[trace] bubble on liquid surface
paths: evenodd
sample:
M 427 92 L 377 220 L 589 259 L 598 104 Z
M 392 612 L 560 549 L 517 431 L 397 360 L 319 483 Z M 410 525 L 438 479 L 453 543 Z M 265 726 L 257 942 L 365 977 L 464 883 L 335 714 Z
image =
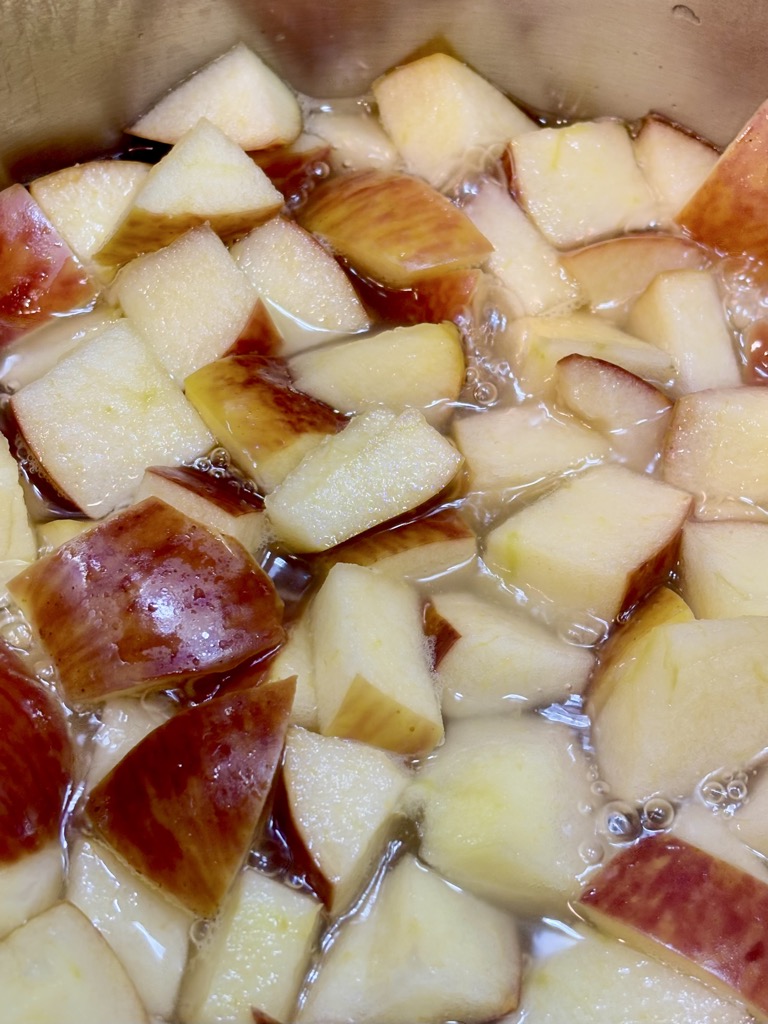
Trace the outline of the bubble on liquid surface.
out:
M 701 783 L 700 792 L 701 797 L 710 808 L 730 814 L 743 804 L 748 795 L 749 782 L 748 775 L 744 770 L 739 769 L 732 771 L 722 771 L 709 776 Z
M 663 798 L 657 797 L 646 802 L 642 810 L 641 817 L 642 823 L 646 831 L 657 832 L 663 831 L 671 827 L 675 816 L 675 810 L 672 804 Z
M 596 840 L 583 842 L 579 847 L 578 852 L 580 857 L 584 863 L 591 867 L 597 865 L 603 860 L 605 851 L 601 843 Z
M 677 4 L 672 7 L 672 13 L 673 17 L 691 24 L 697 25 L 701 25 L 701 19 L 692 8 L 684 4 Z
M 642 830 L 642 826 L 639 813 L 633 805 L 624 801 L 611 801 L 603 808 L 600 828 L 610 843 L 615 845 L 631 842 L 638 838 Z

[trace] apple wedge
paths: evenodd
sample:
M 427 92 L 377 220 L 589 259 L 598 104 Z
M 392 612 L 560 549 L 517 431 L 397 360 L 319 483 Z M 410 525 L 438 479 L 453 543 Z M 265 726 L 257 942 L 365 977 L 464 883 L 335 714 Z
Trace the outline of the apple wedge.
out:
M 293 679 L 234 691 L 185 709 L 147 735 L 90 794 L 86 807 L 87 817 L 96 834 L 111 846 L 120 858 L 181 906 L 204 918 L 216 914 L 250 850 L 281 755 L 294 691 Z M 135 821 L 144 823 L 138 832 Z
M 589 885 L 576 906 L 595 925 L 646 955 L 650 955 L 709 984 L 727 999 L 742 1000 L 749 1011 L 762 1019 L 768 1014 L 767 934 L 768 930 L 768 884 L 678 838 L 659 835 L 650 836 L 620 852 Z
M 180 383 L 191 373 L 222 355 L 238 337 L 249 320 L 257 297 L 251 285 L 232 260 L 225 247 L 208 225 L 186 232 L 167 247 L 133 260 L 124 267 L 113 284 L 111 294 L 130 319 L 135 328 L 171 375 Z
M 0 939 L 4 938 L 27 921 L 52 907 L 59 899 L 65 884 L 64 850 L 58 835 L 34 852 L 8 863 L 0 865 Z
M 0 945 L 0 981 L 9 1024 L 37 1021 L 65 1024 L 149 1024 L 149 1018 L 131 981 L 111 948 L 84 914 L 70 903 L 60 902 L 9 935 Z
M 697 191 L 717 163 L 719 154 L 715 147 L 676 124 L 654 113 L 650 113 L 644 118 L 634 141 L 634 151 L 638 164 L 657 199 L 661 223 L 672 226 L 674 218 Z
M 398 415 L 390 410 L 380 409 L 354 417 L 343 431 L 322 441 L 265 500 L 268 516 L 278 538 L 296 551 L 323 551 L 417 507 L 440 492 L 455 477 L 463 460 L 451 443 L 430 426 L 419 411 L 410 409 Z
M 541 602 L 550 615 L 594 629 L 599 635 L 623 612 L 629 609 L 666 578 L 677 561 L 681 529 L 691 506 L 690 496 L 683 491 L 613 464 L 585 471 L 500 524 L 487 536 L 486 561 L 491 569 L 535 602 Z
M 763 561 L 768 558 L 768 523 L 748 522 L 711 521 L 687 523 L 683 530 L 681 549 L 680 584 L 682 592 L 697 618 L 710 619 L 757 615 L 768 615 L 768 586 Z
M 446 591 L 431 596 L 431 612 L 427 617 L 427 632 L 435 638 L 435 668 L 441 688 L 443 714 L 451 718 L 519 712 L 524 705 L 541 706 L 566 699 L 584 690 L 594 664 L 594 655 L 589 650 L 565 643 L 526 614 L 480 598 L 468 591 Z
M 383 126 L 402 156 L 407 171 L 422 177 L 437 189 L 450 189 L 472 172 L 477 173 L 500 155 L 505 145 L 522 134 L 535 132 L 538 126 L 487 80 L 450 55 L 436 53 L 400 66 L 375 81 L 372 88 Z
M 405 856 L 384 878 L 374 906 L 344 923 L 324 960 L 295 1021 L 299 1024 L 343 1024 L 351 1020 L 364 1024 L 398 1024 L 405 1020 L 439 1024 L 450 1017 L 471 1023 L 496 1019 L 517 1007 L 522 961 L 515 922 L 506 913 L 452 886 L 411 856 Z
M 325 735 L 355 739 L 398 753 L 416 755 L 429 753 L 444 737 L 439 701 L 427 656 L 420 601 L 416 590 L 405 582 L 389 578 L 370 568 L 349 564 L 334 565 L 314 599 L 311 609 L 312 647 L 320 731 Z
M 480 266 L 494 247 L 475 227 L 466 215 L 426 183 L 409 175 L 373 170 L 340 175 L 320 185 L 299 212 L 298 221 L 361 274 L 390 287 L 403 288 L 446 272 Z
M 599 463 L 609 455 L 609 443 L 599 433 L 575 422 L 553 416 L 543 404 L 530 402 L 517 406 L 489 410 L 482 415 L 472 414 L 455 419 L 453 430 L 457 446 L 465 459 L 470 490 L 477 492 L 497 492 L 550 482 L 568 471 Z
M 179 685 L 198 675 L 226 671 L 282 642 L 282 603 L 269 579 L 237 541 L 226 541 L 158 499 L 151 498 L 116 515 L 45 556 L 12 580 L 9 588 L 55 664 L 66 696 L 70 701 L 95 703 L 114 696 Z
M 313 947 L 320 925 L 321 905 L 312 897 L 251 869 L 246 869 L 241 874 L 210 932 L 191 956 L 179 1002 L 179 1018 L 182 1024 L 217 1024 L 225 1020 L 234 1024 L 251 1024 L 255 1021 L 285 1021 L 292 1019 L 302 980 L 310 966 Z
M 433 324 L 423 323 L 388 330 L 362 338 L 313 349 L 290 358 L 288 365 L 296 387 L 344 413 L 356 413 L 381 405 L 398 412 L 410 407 L 420 408 L 429 421 L 444 419 L 448 405 L 459 397 L 465 378 L 465 358 L 458 329 L 451 323 Z
M 340 110 L 319 110 L 308 114 L 305 124 L 307 130 L 324 139 L 329 146 L 328 158 L 332 170 L 338 173 L 368 169 L 396 170 L 400 162 L 400 156 L 392 140 L 383 129 L 377 118 L 362 109 L 353 113 Z
M 636 161 L 630 136 L 624 123 L 606 118 L 600 121 L 583 121 L 566 126 L 521 134 L 510 143 L 509 152 L 512 169 L 512 192 L 548 241 L 557 248 L 567 249 L 608 236 L 650 227 L 658 220 L 658 204 Z
M 630 333 L 661 348 L 672 356 L 676 372 L 675 395 L 712 388 L 741 385 L 741 370 L 714 275 L 708 270 L 687 269 L 666 272 L 657 276 L 631 308 L 626 326 Z
M 345 421 L 330 406 L 295 388 L 284 360 L 253 355 L 222 357 L 200 368 L 185 380 L 186 396 L 220 443 L 227 449 L 234 463 L 266 492 L 273 491 L 285 478 L 324 438 L 335 435 Z
M 168 1018 L 172 1016 L 186 960 L 190 928 L 194 919 L 190 913 L 172 904 L 123 864 L 102 844 L 87 839 L 79 839 L 70 845 L 67 899 L 85 915 L 104 937 L 119 958 L 148 1012 L 157 1017 Z
M 717 620 L 685 621 L 670 619 L 656 626 L 630 648 L 632 655 L 615 667 L 613 681 L 594 713 L 593 740 L 601 775 L 617 798 L 639 800 L 658 794 L 672 800 L 688 795 L 710 772 L 743 767 L 763 752 L 768 724 L 768 688 L 762 666 L 768 653 L 764 618 L 757 616 Z
M 409 775 L 401 764 L 386 752 L 352 740 L 320 735 L 294 726 L 288 730 L 283 765 L 283 777 L 288 812 L 293 829 L 322 881 L 316 890 L 333 915 L 338 915 L 346 911 L 373 873 L 383 852 L 402 795 L 409 781 Z
M 415 779 L 406 801 L 421 815 L 421 857 L 451 882 L 484 899 L 525 914 L 561 914 L 581 889 L 581 876 L 589 869 L 581 851 L 594 848 L 595 826 L 588 767 L 577 738 L 566 726 L 532 715 L 477 718 L 451 722 L 445 742 Z
M 204 116 L 245 150 L 256 150 L 292 142 L 300 134 L 302 121 L 299 104 L 291 90 L 246 46 L 240 43 L 181 83 L 138 120 L 129 130 L 132 134 L 162 142 L 174 144 Z
M 226 242 L 248 231 L 257 224 L 266 220 L 282 207 L 284 199 L 265 174 L 243 151 L 240 146 L 203 117 L 198 123 L 181 137 L 166 156 L 153 167 L 127 205 L 124 215 L 95 254 L 95 259 L 102 265 L 119 266 L 141 253 L 151 252 L 168 245 L 187 230 L 207 223 L 220 238 Z
M 354 334 L 369 328 L 370 321 L 347 276 L 332 257 L 311 234 L 294 222 L 282 217 L 276 217 L 252 231 L 232 247 L 231 255 L 266 306 L 284 341 L 283 354 L 289 355 L 341 335 Z

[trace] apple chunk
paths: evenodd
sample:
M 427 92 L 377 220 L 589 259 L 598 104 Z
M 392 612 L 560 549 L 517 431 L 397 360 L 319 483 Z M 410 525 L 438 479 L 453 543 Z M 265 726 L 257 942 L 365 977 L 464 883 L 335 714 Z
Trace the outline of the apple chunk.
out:
M 0 940 L 30 919 L 52 907 L 59 899 L 65 883 L 64 852 L 59 834 L 33 853 L 29 853 L 18 860 L 0 866 Z
M 698 618 L 728 618 L 749 615 L 768 615 L 768 523 L 751 522 L 712 521 L 708 522 L 689 522 L 684 526 L 681 550 L 680 583 L 682 592 Z
M 230 692 L 181 711 L 135 746 L 90 795 L 85 812 L 96 833 L 114 848 L 119 857 L 171 898 L 199 916 L 213 917 L 241 867 L 252 844 L 281 755 L 294 691 L 293 679 Z
M 768 1013 L 768 886 L 753 876 L 678 838 L 661 835 L 649 837 L 619 853 L 588 886 L 576 908 L 596 925 L 645 954 L 651 955 L 713 986 L 727 998 L 743 999 L 749 1010 L 763 1020 Z
M 718 161 L 718 151 L 711 145 L 676 125 L 655 114 L 649 114 L 644 118 L 634 143 L 635 155 L 641 169 L 658 200 L 662 222 L 670 223 L 701 185 Z
M 57 548 L 11 581 L 11 591 L 55 662 L 68 700 L 94 702 L 112 696 L 177 685 L 199 674 L 225 671 L 282 642 L 282 604 L 270 580 L 236 541 L 226 541 L 158 499 L 149 498 Z
M 480 265 L 494 248 L 475 227 L 465 214 L 427 184 L 407 175 L 371 170 L 340 175 L 319 186 L 299 213 L 299 222 L 362 274 L 390 287 L 403 288 L 452 269 L 457 270 Z

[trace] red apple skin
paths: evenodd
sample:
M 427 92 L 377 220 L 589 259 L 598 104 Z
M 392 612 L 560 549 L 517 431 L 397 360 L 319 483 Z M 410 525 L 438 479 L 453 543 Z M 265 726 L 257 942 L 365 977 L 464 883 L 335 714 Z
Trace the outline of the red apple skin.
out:
M 96 294 L 93 283 L 70 249 L 23 186 L 13 185 L 0 193 L 0 335 L 8 339 L 14 329 L 24 330 L 38 326 L 55 315 L 84 310 L 92 305 Z
M 128 753 L 91 794 L 85 811 L 93 828 L 132 867 L 194 913 L 206 918 L 214 915 L 251 848 L 280 760 L 295 690 L 294 678 L 231 692 L 184 710 L 156 729 Z
M 202 496 L 217 506 L 234 515 L 250 513 L 264 509 L 264 498 L 255 492 L 242 487 L 235 477 L 226 475 L 219 477 L 207 472 L 186 466 L 172 467 L 149 467 L 147 471 L 155 476 L 177 484 L 195 494 Z
M 118 694 L 141 693 L 153 688 L 177 686 L 196 676 L 225 671 L 283 642 L 282 603 L 269 579 L 237 541 L 219 537 L 159 499 L 149 498 L 64 544 L 13 579 L 9 586 L 57 667 L 66 698 L 73 702 L 95 702 Z
M 275 187 L 289 200 L 294 196 L 302 196 L 312 189 L 318 181 L 328 176 L 329 170 L 327 163 L 330 153 L 330 145 L 318 139 L 318 144 L 307 149 L 298 149 L 293 145 L 275 147 L 265 150 L 249 152 L 249 156 L 265 173 L 270 179 Z
M 750 385 L 768 384 L 768 320 L 760 319 L 750 323 L 743 333 L 743 342 L 746 361 L 746 383 Z
M 611 931 L 613 921 L 630 944 L 645 936 L 658 946 L 661 959 L 665 949 L 684 958 L 699 968 L 698 974 L 719 981 L 757 1010 L 760 1017 L 768 1014 L 768 886 L 751 875 L 679 839 L 666 835 L 651 836 L 620 852 L 601 871 L 581 897 L 577 908 L 605 930 Z
M 451 271 L 437 277 L 425 280 L 407 289 L 392 289 L 358 275 L 351 268 L 347 268 L 356 290 L 364 304 L 384 321 L 399 325 L 413 325 L 421 323 L 439 323 L 450 321 L 461 326 L 466 320 L 483 278 L 483 272 L 475 269 Z
M 258 299 L 255 305 L 251 316 L 238 337 L 223 356 L 257 355 L 271 357 L 280 355 L 284 346 L 282 337 L 275 327 L 265 305 L 262 300 Z
M 39 849 L 58 836 L 74 768 L 74 755 L 64 714 L 52 695 L 27 673 L 14 654 L 4 646 L 0 646 L 0 797 L 0 865 L 8 864 Z
M 452 624 L 439 614 L 434 605 L 429 601 L 425 604 L 423 616 L 423 628 L 426 636 L 433 640 L 432 661 L 432 668 L 437 670 L 440 664 L 461 636 Z

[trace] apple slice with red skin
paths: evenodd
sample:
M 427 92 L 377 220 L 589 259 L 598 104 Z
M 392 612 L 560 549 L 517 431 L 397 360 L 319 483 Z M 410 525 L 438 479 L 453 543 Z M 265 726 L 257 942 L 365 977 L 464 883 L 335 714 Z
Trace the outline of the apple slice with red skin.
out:
M 362 274 L 393 288 L 406 288 L 423 279 L 438 276 L 449 270 L 462 270 L 480 265 L 492 251 L 492 247 L 464 213 L 426 183 L 404 174 L 370 170 L 337 176 L 315 189 L 306 204 L 299 212 L 299 222 Z
M 84 310 L 92 305 L 97 294 L 94 284 L 64 240 L 23 186 L 16 184 L 0 192 L 0 337 L 9 342 L 15 332 L 39 326 L 56 315 Z
M 356 273 L 352 267 L 347 269 L 363 302 L 378 316 L 386 321 L 403 325 L 413 325 L 419 323 L 439 323 L 451 321 L 460 325 L 464 321 L 481 291 L 487 276 L 479 269 L 455 270 L 418 282 L 408 288 L 390 288 Z
M 728 996 L 742 999 L 760 1020 L 768 1016 L 768 886 L 750 874 L 678 838 L 656 834 L 620 852 L 601 871 L 580 898 L 576 908 L 592 923 L 639 950 L 716 986 Z
M 181 685 L 191 677 L 226 671 L 283 642 L 282 603 L 269 579 L 238 542 L 221 538 L 159 499 L 149 498 L 66 543 L 14 578 L 9 587 L 58 669 L 65 696 L 69 701 L 95 702 L 120 694 L 139 694 L 150 689 Z
M 74 756 L 64 714 L 52 695 L 28 675 L 12 651 L 0 645 L 0 810 L 0 865 L 10 864 L 40 849 L 58 836 L 64 806 L 74 769 Z
M 295 687 L 293 678 L 228 693 L 182 711 L 140 741 L 92 792 L 85 811 L 92 826 L 123 860 L 181 904 L 202 917 L 213 917 L 248 854 L 262 816 L 281 756 Z

